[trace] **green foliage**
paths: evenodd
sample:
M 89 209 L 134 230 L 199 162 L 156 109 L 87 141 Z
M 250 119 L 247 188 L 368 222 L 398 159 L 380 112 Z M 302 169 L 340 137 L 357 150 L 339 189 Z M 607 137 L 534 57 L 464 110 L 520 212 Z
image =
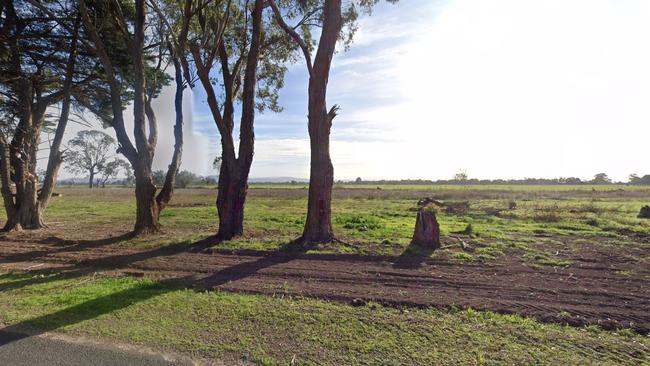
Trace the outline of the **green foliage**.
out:
M 606 173 L 599 173 L 595 175 L 593 180 L 590 182 L 593 184 L 610 184 L 613 182 L 612 181 L 608 176 Z
M 335 217 L 335 222 L 342 225 L 346 229 L 361 231 L 375 230 L 383 227 L 381 221 L 376 218 L 372 216 L 366 215 L 350 215 L 346 214 Z
M 650 175 L 648 174 L 644 175 L 641 177 L 635 174 L 631 174 L 629 178 L 629 183 L 633 185 L 650 185 Z
M 211 6 L 206 7 L 191 19 L 187 43 L 189 48 L 201 56 L 201 60 L 208 69 L 215 68 L 210 75 L 215 92 L 222 100 L 218 101 L 222 104 L 242 102 L 241 88 L 246 70 L 246 61 L 251 43 L 251 24 L 250 13 L 254 2 L 247 3 L 249 7 L 245 7 L 243 3 L 235 2 L 218 2 Z M 268 109 L 274 112 L 279 112 L 283 109 L 279 106 L 278 93 L 283 86 L 287 65 L 296 60 L 297 46 L 287 38 L 271 16 L 264 16 L 262 22 L 262 42 L 257 74 L 255 107 L 260 113 Z M 174 28 L 179 28 L 182 22 L 178 6 L 170 5 L 161 7 Z M 223 100 L 227 97 L 225 75 L 233 77 L 234 84 L 232 96 L 234 100 Z M 218 52 L 219 41 L 223 42 L 225 53 Z M 189 59 L 195 62 L 193 54 Z
M 66 169 L 71 172 L 77 174 L 88 174 L 93 177 L 96 174 L 101 174 L 103 184 L 109 179 L 116 176 L 123 169 L 126 162 L 114 156 L 116 147 L 115 139 L 103 132 L 98 130 L 84 130 L 78 132 L 74 138 L 68 141 L 68 145 L 70 149 L 65 155 Z
M 113 158 L 113 160 L 108 161 L 103 167 L 100 172 L 101 174 L 101 182 L 103 188 L 108 180 L 114 178 L 119 175 L 121 171 L 128 171 L 129 163 L 121 159 L 117 158 Z
M 317 47 L 317 40 L 312 33 L 318 33 L 317 29 L 322 26 L 323 16 L 323 5 L 321 1 L 313 0 L 303 0 L 299 1 L 288 0 L 276 1 L 282 12 L 286 22 L 297 31 L 308 46 L 311 53 Z M 358 28 L 358 20 L 360 13 L 371 14 L 373 8 L 380 0 L 354 0 L 342 2 L 342 6 L 341 13 L 343 25 L 339 35 L 339 39 L 347 51 L 351 45 Z M 389 2 L 394 3 L 398 0 L 387 0 Z
M 132 101 L 135 76 L 131 45 L 134 39 L 131 33 L 135 19 L 135 2 L 125 0 L 109 1 L 85 0 L 91 21 L 97 30 L 105 47 L 114 70 L 115 76 L 121 87 L 121 101 L 124 108 Z M 165 34 L 155 28 L 160 22 L 149 12 L 149 18 L 144 21 L 151 31 L 145 32 L 144 67 L 146 93 L 149 98 L 156 98 L 164 86 L 169 85 L 171 78 L 162 68 L 162 63 L 166 53 L 164 53 L 166 43 Z M 112 125 L 113 113 L 111 107 L 111 97 L 106 79 L 100 79 L 93 83 L 96 87 L 87 93 L 74 94 L 80 109 L 93 113 L 108 127 Z M 98 66 L 98 73 L 104 74 L 104 69 Z M 93 56 L 92 61 L 99 64 L 97 58 Z M 88 50 L 89 54 L 94 55 L 94 51 Z M 83 34 L 89 39 L 89 34 Z M 154 48 L 155 43 L 160 46 Z
M 468 253 L 462 252 L 453 252 L 449 254 L 450 259 L 457 262 L 473 262 L 477 259 L 474 256 Z
M 199 183 L 199 179 L 196 174 L 186 170 L 185 170 L 178 172 L 175 179 L 176 183 L 177 186 L 181 188 L 186 188 L 192 185 Z

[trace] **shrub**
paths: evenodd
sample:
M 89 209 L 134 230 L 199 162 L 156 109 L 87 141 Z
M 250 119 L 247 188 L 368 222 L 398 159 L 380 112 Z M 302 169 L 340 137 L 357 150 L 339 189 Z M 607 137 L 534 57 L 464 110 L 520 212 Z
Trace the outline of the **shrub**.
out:
M 342 224 L 345 229 L 348 229 L 362 231 L 374 230 L 382 228 L 383 226 L 380 220 L 376 218 L 371 216 L 361 215 L 346 215 L 336 218 L 335 220 L 337 223 Z
M 459 201 L 457 202 L 445 202 L 445 212 L 449 214 L 465 214 L 469 212 L 470 206 L 469 202 L 467 201 Z

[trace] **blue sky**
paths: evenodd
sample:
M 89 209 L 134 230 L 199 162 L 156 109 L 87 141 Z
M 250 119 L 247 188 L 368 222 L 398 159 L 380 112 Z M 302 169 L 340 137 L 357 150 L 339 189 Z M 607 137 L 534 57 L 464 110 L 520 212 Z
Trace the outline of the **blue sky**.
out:
M 398 58 L 408 52 L 407 46 L 422 25 L 433 20 L 445 2 L 419 1 L 404 1 L 399 7 L 383 2 L 374 8 L 371 16 L 364 15 L 359 24 L 360 30 L 351 48 L 346 51 L 341 49 L 336 53 L 330 77 L 328 105 L 339 104 L 342 108 L 340 116 L 335 119 L 332 134 L 332 140 L 351 144 L 382 141 L 385 137 L 381 126 L 374 126 L 371 121 L 363 117 L 363 112 L 381 105 L 403 103 L 408 98 L 395 90 L 395 77 L 391 72 L 392 66 Z M 308 177 L 308 169 L 307 94 L 308 76 L 301 54 L 297 62 L 290 65 L 285 80 L 285 86 L 280 93 L 280 103 L 283 108 L 282 113 L 265 112 L 256 116 L 255 128 L 257 146 L 252 175 L 259 177 L 281 176 Z M 220 153 L 218 133 L 206 104 L 204 91 L 199 88 L 194 91 L 194 128 L 204 136 L 215 136 L 210 141 L 210 151 L 213 156 Z M 347 156 L 338 154 L 338 164 L 346 164 Z M 351 160 L 355 166 L 357 160 Z M 238 129 L 234 135 L 238 137 Z
M 359 30 L 349 51 L 335 54 L 328 92 L 328 105 L 339 104 L 342 110 L 333 123 L 331 151 L 337 179 L 396 179 L 405 178 L 446 179 L 463 169 L 473 178 L 505 178 L 577 176 L 586 179 L 602 171 L 619 180 L 627 180 L 628 173 L 650 174 L 647 151 L 650 123 L 650 0 L 403 0 L 395 5 L 379 3 L 372 15 L 360 18 Z M 280 98 L 283 114 L 267 113 L 256 116 L 256 150 L 251 177 L 289 176 L 307 178 L 309 157 L 307 126 L 307 74 L 302 61 L 291 65 Z M 186 141 L 183 168 L 210 175 L 212 158 L 219 153 L 219 136 L 204 101 L 203 93 L 199 87 L 186 95 Z M 171 155 L 173 114 L 173 89 L 168 87 L 154 103 L 161 126 L 155 168 L 165 168 Z M 124 116 L 132 117 L 129 108 Z

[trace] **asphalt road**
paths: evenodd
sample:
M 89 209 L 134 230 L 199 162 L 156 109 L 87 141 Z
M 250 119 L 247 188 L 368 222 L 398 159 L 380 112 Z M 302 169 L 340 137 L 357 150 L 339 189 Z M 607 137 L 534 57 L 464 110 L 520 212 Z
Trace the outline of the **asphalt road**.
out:
M 124 350 L 114 347 L 100 345 L 72 343 L 61 340 L 34 336 L 26 337 L 25 335 L 0 330 L 0 365 L 23 366 L 74 366 L 81 365 L 106 366 L 110 365 L 157 366 L 181 365 L 185 364 L 166 361 L 162 356 Z

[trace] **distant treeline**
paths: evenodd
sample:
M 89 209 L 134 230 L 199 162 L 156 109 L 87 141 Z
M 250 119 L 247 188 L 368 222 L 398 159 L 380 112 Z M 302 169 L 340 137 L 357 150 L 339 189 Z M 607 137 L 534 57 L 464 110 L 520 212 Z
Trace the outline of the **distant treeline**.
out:
M 575 177 L 545 178 L 502 179 L 460 179 L 438 180 L 407 179 L 405 180 L 380 180 L 366 181 L 358 178 L 352 182 L 338 181 L 337 183 L 369 184 L 374 185 L 602 185 L 619 184 L 642 185 L 650 185 L 650 175 L 639 176 L 634 174 L 630 175 L 629 182 L 615 182 L 608 178 L 606 174 L 600 173 L 593 178 L 595 179 L 585 180 Z
M 199 176 L 187 170 L 177 172 L 175 180 L 175 187 L 180 188 L 185 188 L 194 186 L 217 185 L 217 179 L 213 176 Z M 104 182 L 108 185 L 115 186 L 121 186 L 130 187 L 134 185 L 135 179 L 131 174 L 125 178 L 119 179 L 109 179 Z M 84 178 L 76 178 L 60 179 L 58 183 L 60 185 L 70 186 L 81 185 L 88 185 L 87 178 L 83 177 Z M 165 178 L 165 172 L 161 170 L 152 171 L 152 176 L 154 183 L 159 187 L 163 186 Z M 98 179 L 93 186 L 99 187 L 104 185 Z
M 639 176 L 635 174 L 630 175 L 628 182 L 614 182 L 605 174 L 601 173 L 596 175 L 593 179 L 585 180 L 575 177 L 545 178 L 501 179 L 459 179 L 437 180 L 412 179 L 396 180 L 363 180 L 359 178 L 353 181 L 339 180 L 335 182 L 338 184 L 388 185 L 606 185 L 617 184 L 640 185 L 650 185 L 650 175 Z M 217 185 L 217 180 L 212 176 L 198 176 L 188 171 L 182 171 L 177 174 L 176 181 L 176 187 L 182 188 L 194 186 Z M 59 185 L 87 185 L 85 177 L 74 179 L 63 179 L 59 181 Z M 292 180 L 284 182 L 268 182 L 258 181 L 253 184 L 282 185 L 288 184 L 297 185 L 304 185 L 308 182 Z M 109 180 L 109 185 L 114 185 L 133 186 L 133 178 Z M 154 171 L 153 176 L 156 184 L 161 185 L 164 178 L 163 171 Z

